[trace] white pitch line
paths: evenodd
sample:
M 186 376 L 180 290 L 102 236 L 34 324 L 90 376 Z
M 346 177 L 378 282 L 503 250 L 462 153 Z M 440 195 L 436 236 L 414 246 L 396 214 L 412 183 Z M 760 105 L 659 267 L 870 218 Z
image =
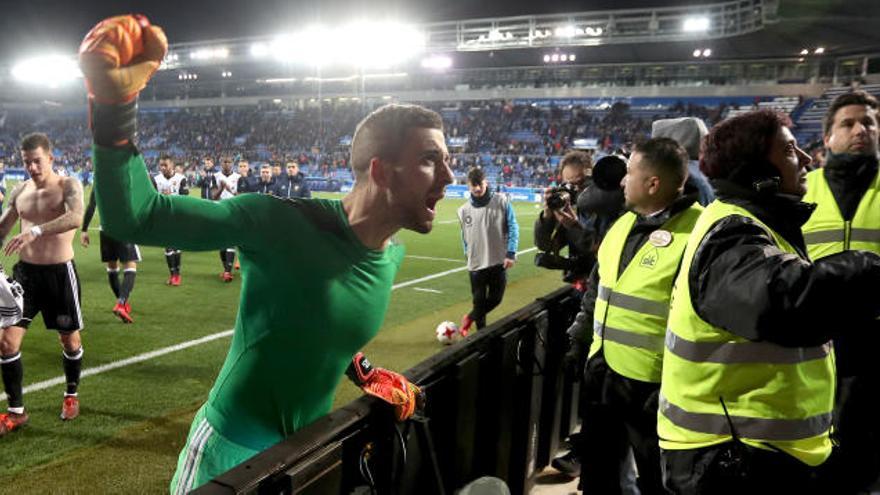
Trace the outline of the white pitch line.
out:
M 138 355 L 83 370 L 80 377 L 85 377 L 99 374 L 119 368 L 142 362 L 171 353 L 232 335 L 233 331 L 230 329 L 196 339 Z M 23 388 L 23 394 L 43 390 L 58 385 L 66 383 L 65 375 L 55 378 L 31 384 Z M 4 401 L 8 398 L 5 393 L 0 394 L 0 402 Z
M 422 256 L 414 255 L 407 255 L 404 257 L 409 258 L 422 260 L 439 261 L 446 261 L 450 262 L 463 263 L 465 260 L 437 257 Z
M 391 288 L 394 290 L 416 284 L 426 281 L 442 277 L 451 274 L 467 270 L 467 266 L 464 266 L 453 269 L 404 282 L 395 285 Z M 519 255 L 537 250 L 538 248 L 534 247 L 518 252 L 517 255 Z
M 412 289 L 416 291 L 417 291 L 441 294 L 444 292 L 438 290 L 425 288 L 416 287 Z
M 88 377 L 130 365 L 144 362 L 168 354 L 232 335 L 234 330 L 231 329 L 212 334 L 196 339 L 126 358 L 83 370 L 80 377 Z M 61 376 L 28 385 L 23 388 L 23 394 L 40 391 L 66 383 L 66 376 Z M 450 274 L 466 270 L 465 266 L 393 285 L 391 290 L 395 290 L 429 280 L 442 277 Z M 537 250 L 535 247 L 517 253 L 518 255 Z M 0 396 L 0 402 L 6 401 L 7 395 L 3 392 Z

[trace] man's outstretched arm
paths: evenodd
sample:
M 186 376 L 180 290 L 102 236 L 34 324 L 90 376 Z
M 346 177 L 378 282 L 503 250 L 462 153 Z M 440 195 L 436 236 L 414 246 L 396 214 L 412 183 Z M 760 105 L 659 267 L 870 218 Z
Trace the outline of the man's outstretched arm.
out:
M 186 249 L 209 249 L 244 245 L 253 235 L 255 215 L 248 214 L 250 200 L 209 203 L 192 198 L 160 196 L 152 186 L 142 158 L 133 144 L 137 125 L 137 97 L 159 66 L 167 50 L 167 41 L 162 30 L 140 15 L 126 15 L 105 19 L 89 32 L 80 46 L 79 57 L 89 94 L 90 124 L 95 143 L 94 152 L 96 198 L 105 231 L 118 240 L 155 245 L 172 245 Z

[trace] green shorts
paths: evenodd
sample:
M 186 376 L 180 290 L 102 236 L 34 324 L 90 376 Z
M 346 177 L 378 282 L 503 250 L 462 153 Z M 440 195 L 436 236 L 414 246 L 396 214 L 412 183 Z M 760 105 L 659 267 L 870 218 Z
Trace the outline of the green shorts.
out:
M 179 456 L 177 468 L 170 485 L 170 494 L 185 494 L 256 455 L 259 451 L 242 446 L 229 440 L 218 434 L 207 420 L 205 411 L 206 405 L 203 405 L 195 415 L 186 443 Z

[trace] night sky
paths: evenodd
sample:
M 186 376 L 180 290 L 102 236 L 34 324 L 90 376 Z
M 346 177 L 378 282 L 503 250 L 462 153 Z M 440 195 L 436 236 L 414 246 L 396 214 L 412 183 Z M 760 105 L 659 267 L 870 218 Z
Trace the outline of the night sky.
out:
M 389 18 L 418 23 L 502 16 L 557 13 L 626 8 L 717 3 L 721 0 L 401 0 L 151 0 L 0 0 L 0 65 L 9 64 L 19 59 L 48 52 L 74 53 L 83 35 L 101 18 L 122 13 L 142 12 L 165 29 L 170 42 L 201 41 L 215 39 L 269 35 L 294 31 L 297 27 L 317 23 L 331 24 L 364 18 L 373 19 Z M 781 0 L 780 13 L 790 18 L 807 17 L 821 23 L 833 18 L 843 26 L 851 19 L 880 19 L 880 0 Z
M 555 0 L 551 2 L 531 0 L 320 0 L 176 0 L 0 0 L 0 64 L 47 51 L 74 53 L 83 35 L 101 18 L 122 13 L 141 12 L 166 30 L 170 43 L 178 42 L 265 35 L 294 30 L 298 26 L 319 22 L 327 24 L 359 18 L 389 17 L 417 23 L 499 16 L 573 12 L 614 8 L 707 3 L 699 0 L 681 0 L 673 2 L 666 0 Z

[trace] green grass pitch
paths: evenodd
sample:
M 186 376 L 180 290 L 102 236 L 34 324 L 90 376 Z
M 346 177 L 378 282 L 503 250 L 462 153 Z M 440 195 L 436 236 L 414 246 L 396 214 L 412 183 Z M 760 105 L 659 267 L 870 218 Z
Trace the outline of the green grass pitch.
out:
M 83 378 L 80 386 L 81 416 L 68 424 L 59 420 L 63 384 L 25 394 L 25 403 L 31 417 L 30 425 L 0 440 L 0 493 L 158 493 L 166 490 L 195 410 L 203 403 L 225 356 L 230 338 L 221 338 Z M 240 280 L 227 285 L 220 281 L 221 264 L 217 252 L 183 252 L 182 286 L 175 288 L 164 285 L 168 274 L 162 248 L 141 246 L 143 262 L 139 264 L 137 281 L 131 300 L 135 324 L 125 326 L 110 312 L 114 302 L 100 258 L 96 217 L 93 222 L 92 245 L 84 250 L 76 239 L 76 262 L 82 285 L 84 364 L 86 370 L 231 329 L 236 315 Z M 458 322 L 471 305 L 467 271 L 461 270 L 395 290 L 382 330 L 366 351 L 372 362 L 401 372 L 443 348 L 434 337 L 434 327 L 444 319 Z M 456 210 L 463 200 L 448 199 L 440 203 L 433 233 L 424 236 L 405 231 L 398 236 L 408 250 L 396 284 L 464 267 Z M 534 250 L 522 254 L 510 274 L 503 304 L 489 315 L 490 322 L 561 286 L 560 273 L 533 266 Z M 63 375 L 57 333 L 46 331 L 39 317 L 26 335 L 22 349 L 26 386 Z M 514 203 L 520 226 L 520 251 L 533 248 L 533 224 L 539 209 L 532 203 Z M 361 392 L 344 380 L 337 393 L 337 407 L 359 396 Z M 9 271 L 16 260 L 0 257 Z

